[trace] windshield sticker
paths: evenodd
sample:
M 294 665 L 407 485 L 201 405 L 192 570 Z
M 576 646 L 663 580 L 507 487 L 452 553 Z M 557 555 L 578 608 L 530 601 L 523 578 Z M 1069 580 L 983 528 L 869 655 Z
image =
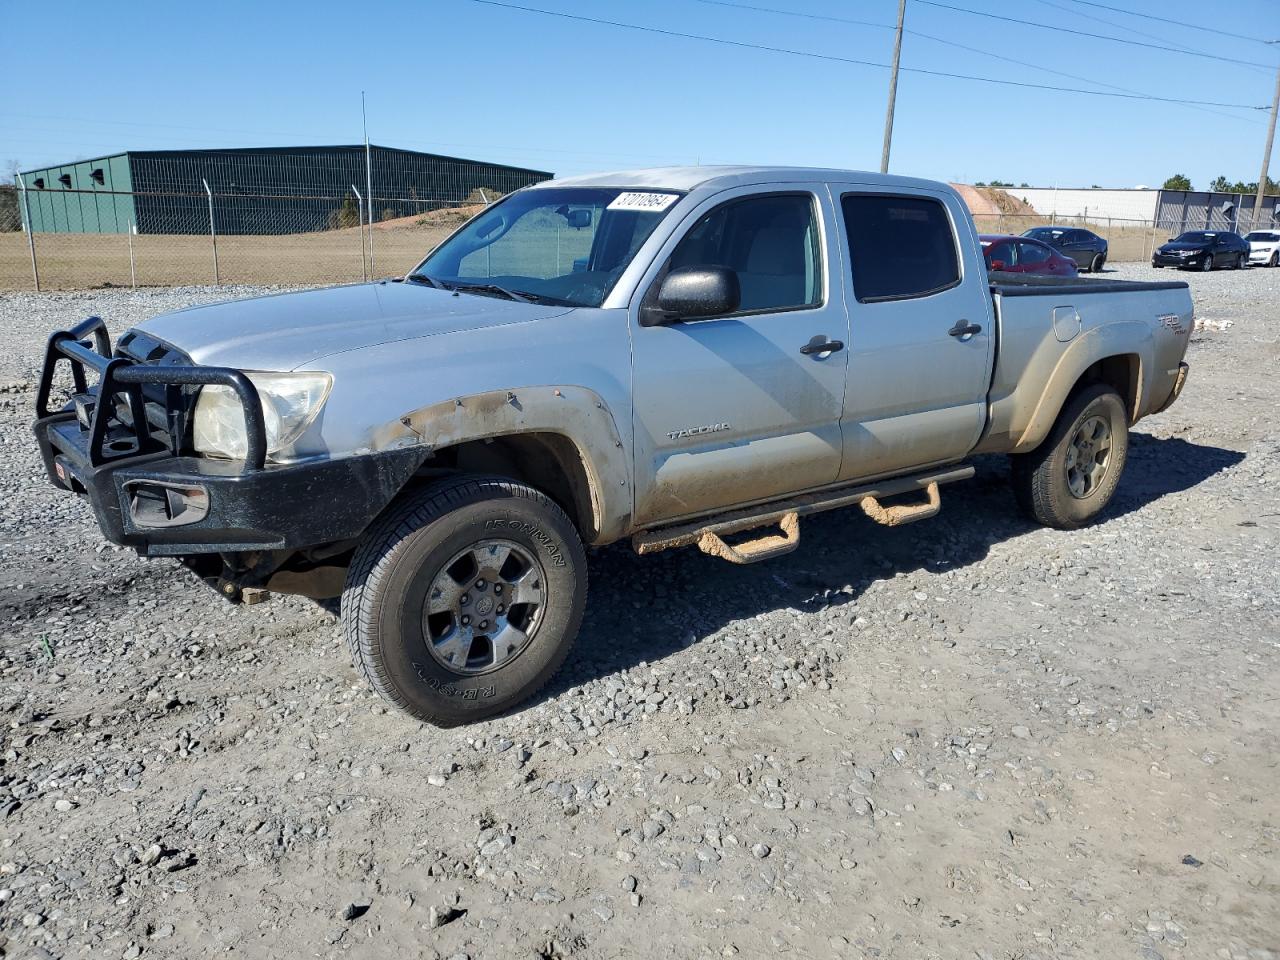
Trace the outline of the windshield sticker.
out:
M 607 210 L 625 210 L 655 212 L 660 212 L 665 210 L 677 200 L 678 196 L 674 194 L 650 192 L 623 192 L 607 206 Z

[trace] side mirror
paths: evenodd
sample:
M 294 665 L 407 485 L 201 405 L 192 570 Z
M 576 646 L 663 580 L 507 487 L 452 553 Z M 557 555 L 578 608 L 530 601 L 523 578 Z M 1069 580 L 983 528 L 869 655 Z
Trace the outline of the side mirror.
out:
M 568 226 L 577 229 L 585 228 L 590 226 L 592 222 L 592 209 L 574 209 L 567 212 L 566 219 Z
M 674 269 L 666 275 L 659 290 L 656 309 L 650 308 L 642 312 L 640 323 L 645 326 L 654 326 L 673 321 L 719 316 L 736 311 L 741 303 L 740 283 L 736 272 L 723 266 L 688 266 Z

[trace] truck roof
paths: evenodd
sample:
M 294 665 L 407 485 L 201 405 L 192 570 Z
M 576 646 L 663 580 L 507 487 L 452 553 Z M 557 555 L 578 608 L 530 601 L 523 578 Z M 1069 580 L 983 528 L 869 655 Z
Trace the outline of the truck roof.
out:
M 527 189 L 541 189 L 565 186 L 617 187 L 691 191 L 697 188 L 723 189 L 760 182 L 812 182 L 840 181 L 922 189 L 952 189 L 945 184 L 917 178 L 871 172 L 824 168 L 736 165 L 698 165 L 647 168 L 589 174 L 543 181 Z

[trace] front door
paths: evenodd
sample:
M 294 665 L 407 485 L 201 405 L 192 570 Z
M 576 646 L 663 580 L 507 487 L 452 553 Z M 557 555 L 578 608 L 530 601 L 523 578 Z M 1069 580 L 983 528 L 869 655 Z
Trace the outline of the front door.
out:
M 832 186 L 842 211 L 849 274 L 850 362 L 843 428 L 844 453 L 840 479 L 870 478 L 962 459 L 976 443 L 984 425 L 992 359 L 992 306 L 984 263 L 961 201 L 950 192 L 913 192 L 907 196 L 867 185 Z
M 632 304 L 630 320 L 633 340 L 636 492 L 635 523 L 646 524 L 689 517 L 834 482 L 840 469 L 842 443 L 839 423 L 845 390 L 848 320 L 836 271 L 840 270 L 836 221 L 828 192 L 820 185 L 789 184 L 775 193 L 761 193 L 759 186 L 725 191 L 693 210 L 662 251 Z M 670 268 L 697 266 L 726 266 L 737 273 L 742 292 L 740 308 L 731 315 L 644 327 L 638 324 L 640 304 L 656 297 L 657 288 Z M 835 350 L 815 349 L 815 345 L 840 340 Z

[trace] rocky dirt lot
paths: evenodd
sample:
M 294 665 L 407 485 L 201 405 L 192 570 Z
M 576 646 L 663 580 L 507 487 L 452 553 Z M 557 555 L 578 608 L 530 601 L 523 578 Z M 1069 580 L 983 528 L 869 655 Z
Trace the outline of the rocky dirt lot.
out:
M 28 957 L 572 957 L 1187 958 L 1280 957 L 1280 580 L 1276 573 L 1280 526 L 1280 269 L 1187 275 L 1204 321 L 1190 348 L 1191 379 L 1181 402 L 1139 426 L 1119 494 L 1102 524 L 1071 534 L 1033 527 L 1015 514 L 1003 460 L 981 460 L 976 480 L 946 489 L 941 518 L 900 529 L 879 528 L 851 510 L 806 523 L 802 549 L 780 561 L 739 569 L 688 549 L 642 560 L 620 546 L 591 556 L 592 596 L 575 657 L 540 701 L 496 721 L 443 733 L 386 710 L 350 665 L 332 611 L 293 597 L 230 607 L 169 561 L 144 561 L 101 542 L 87 507 L 45 484 L 28 430 L 41 345 L 48 330 L 98 311 L 119 331 L 147 314 L 250 290 L 0 294 L 7 348 L 0 360 L 0 599 L 5 627 L 0 658 L 0 955 Z M 1170 278 L 1139 265 L 1109 270 L 1111 277 Z

